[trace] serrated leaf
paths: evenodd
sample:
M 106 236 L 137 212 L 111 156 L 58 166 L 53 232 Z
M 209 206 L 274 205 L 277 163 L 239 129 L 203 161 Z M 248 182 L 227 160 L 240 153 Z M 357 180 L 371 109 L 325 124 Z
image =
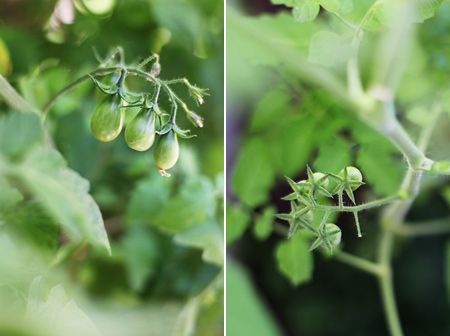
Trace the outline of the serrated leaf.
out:
M 233 207 L 227 204 L 226 217 L 226 244 L 229 245 L 241 237 L 244 233 L 250 222 L 250 215 L 245 210 L 240 207 Z
M 182 231 L 174 237 L 174 241 L 179 244 L 191 247 L 202 249 L 203 251 L 202 259 L 206 262 L 215 264 L 219 266 L 223 266 L 224 260 L 224 243 L 223 230 L 220 224 L 215 219 L 206 219 L 198 225 L 192 226 Z
M 237 196 L 246 204 L 251 207 L 257 206 L 265 202 L 268 198 L 268 192 L 274 183 L 275 177 L 275 169 L 273 160 L 268 150 L 267 144 L 261 137 L 256 137 L 248 140 L 244 145 L 241 151 L 235 167 L 232 179 L 232 187 Z
M 347 60 L 350 54 L 350 40 L 346 39 L 335 33 L 330 31 L 321 31 L 314 35 L 311 41 L 308 58 L 308 61 L 317 64 L 328 67 L 333 67 L 341 64 Z
M 181 187 L 178 195 L 170 199 L 170 202 L 166 202 L 162 207 L 150 220 L 151 224 L 157 227 L 161 230 L 172 234 L 177 233 L 186 228 L 192 224 L 198 224 L 208 217 L 213 217 L 216 210 L 217 203 L 215 195 L 215 189 L 213 184 L 207 177 L 193 177 L 185 182 Z
M 295 1 L 295 6 L 292 11 L 293 16 L 295 21 L 300 23 L 304 23 L 312 21 L 316 18 L 319 12 L 320 8 L 319 4 L 313 0 L 299 0 Z
M 126 261 L 125 265 L 127 272 L 128 281 L 132 290 L 138 292 L 142 290 L 146 282 L 152 275 L 155 271 L 157 261 L 159 256 L 158 243 L 157 237 L 149 229 L 144 227 L 139 223 L 135 222 L 126 232 L 122 239 L 121 243 Z
M 339 0 L 319 0 L 319 4 L 326 10 L 330 12 L 335 13 L 339 12 L 340 8 L 340 4 Z
M 36 114 L 30 113 L 23 113 L 15 112 L 0 119 L 0 152 L 7 156 L 11 156 L 13 157 L 20 156 L 34 148 L 36 144 L 38 144 L 42 138 L 43 133 L 42 132 L 41 123 L 39 118 Z
M 312 278 L 313 268 L 313 254 L 308 252 L 310 244 L 306 236 L 301 234 L 301 232 L 296 234 L 288 240 L 281 242 L 278 246 L 276 252 L 276 256 L 279 268 L 281 271 L 291 282 L 295 286 L 308 281 Z
M 54 287 L 49 291 L 47 285 L 40 275 L 33 280 L 28 293 L 26 321 L 46 331 L 48 335 L 53 335 L 76 336 L 82 335 L 89 336 L 100 336 L 101 334 L 93 323 L 85 313 L 77 307 L 76 303 L 72 300 L 68 300 L 66 293 L 62 285 L 58 285 Z
M 106 249 L 110 254 L 110 247 L 109 242 L 104 225 L 102 215 L 98 206 L 90 194 L 88 194 L 89 182 L 75 172 L 64 166 L 59 153 L 52 149 L 47 147 L 42 147 L 32 154 L 29 159 L 20 167 L 20 176 L 32 193 L 43 202 L 43 206 L 47 209 L 50 214 L 59 221 L 71 235 L 73 239 L 78 240 L 86 239 L 94 246 Z M 49 162 L 59 162 L 59 166 L 54 166 L 50 168 Z
M 264 209 L 262 214 L 257 217 L 255 221 L 255 224 L 253 228 L 253 232 L 255 236 L 258 240 L 264 240 L 269 237 L 273 230 L 273 225 L 276 211 L 275 207 L 271 206 Z

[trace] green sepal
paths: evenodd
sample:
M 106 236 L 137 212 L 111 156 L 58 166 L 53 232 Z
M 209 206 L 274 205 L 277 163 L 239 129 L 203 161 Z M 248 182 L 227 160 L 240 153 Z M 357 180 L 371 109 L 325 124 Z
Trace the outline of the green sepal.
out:
M 92 79 L 94 83 L 99 89 L 102 92 L 109 95 L 113 95 L 117 93 L 118 92 L 118 88 L 117 83 L 116 83 L 112 85 L 106 85 L 95 79 L 92 75 L 88 74 L 88 76 Z
M 315 249 L 321 245 L 322 243 L 323 242 L 321 237 L 318 237 L 313 243 L 308 251 L 309 252 L 313 251 Z

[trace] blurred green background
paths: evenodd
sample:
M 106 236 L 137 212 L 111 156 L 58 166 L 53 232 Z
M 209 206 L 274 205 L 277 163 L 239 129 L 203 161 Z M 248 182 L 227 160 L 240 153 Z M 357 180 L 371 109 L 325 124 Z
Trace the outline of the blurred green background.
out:
M 324 49 L 319 60 L 310 51 L 311 36 L 325 29 L 347 38 L 352 33 L 334 17 L 322 9 L 314 22 L 300 24 L 294 21 L 290 8 L 272 4 L 270 0 L 234 0 L 227 2 L 227 295 L 227 330 L 232 336 L 249 335 L 335 336 L 340 335 L 388 335 L 377 282 L 373 277 L 339 262 L 320 252 L 306 254 L 310 241 L 306 241 L 306 250 L 295 255 L 298 275 L 283 274 L 280 253 L 281 246 L 287 246 L 286 235 L 287 223 L 275 220 L 274 213 L 290 213 L 289 203 L 280 199 L 292 191 L 285 179 L 286 175 L 297 181 L 306 178 L 306 163 L 315 171 L 337 173 L 346 165 L 354 165 L 362 171 L 366 184 L 354 193 L 358 204 L 389 195 L 397 190 L 407 166 L 398 150 L 383 137 L 351 115 L 345 106 L 321 87 L 314 86 L 303 77 L 303 68 L 306 60 L 330 73 L 345 85 L 345 64 L 338 50 Z M 393 263 L 396 295 L 405 335 L 450 335 L 450 247 L 448 234 L 412 238 L 398 238 Z M 448 92 L 450 68 L 449 38 L 447 32 L 450 28 L 450 4 L 445 0 L 433 18 L 413 27 L 415 31 L 410 48 L 405 57 L 405 69 L 396 94 L 399 119 L 413 139 L 417 139 L 422 127 L 430 122 L 430 108 L 443 92 Z M 450 224 L 450 185 L 448 177 L 424 177 L 420 194 L 407 217 L 409 225 L 437 221 Z M 376 252 L 380 210 L 371 210 L 360 213 L 363 237 L 357 237 L 352 214 L 345 214 L 333 219 L 343 232 L 342 250 L 373 260 Z M 449 160 L 450 109 L 447 105 L 433 132 L 426 154 L 436 160 Z M 364 86 L 368 85 L 380 54 L 378 41 L 383 31 L 365 32 L 360 54 L 361 73 Z M 344 18 L 357 24 L 374 1 L 353 1 L 353 11 Z
M 28 190 L 21 180 L 7 175 L 0 178 L 4 196 L 0 201 L 0 250 L 0 335 L 38 335 L 41 331 L 47 335 L 97 335 L 97 330 L 106 335 L 223 335 L 223 262 L 224 72 L 224 1 L 190 0 L 5 0 L 0 2 L 0 72 L 30 104 L 39 111 L 54 94 L 74 80 L 94 69 L 98 64 L 94 56 L 95 52 L 104 58 L 114 47 L 123 46 L 126 64 L 137 63 L 153 53 L 160 54 L 161 79 L 186 78 L 192 83 L 209 90 L 204 104 L 197 107 L 184 86 L 174 87 L 175 92 L 186 101 L 190 109 L 204 118 L 204 128 L 193 128 L 180 108 L 177 122 L 181 128 L 189 128 L 196 137 L 191 139 L 180 139 L 180 158 L 169 180 L 160 176 L 153 161 L 152 151 L 136 152 L 128 147 L 122 135 L 110 143 L 102 143 L 95 139 L 89 129 L 90 117 L 101 95 L 91 81 L 87 81 L 62 96 L 51 109 L 46 121 L 50 143 L 68 162 L 68 167 L 90 182 L 90 193 L 100 208 L 111 245 L 112 257 L 79 241 L 72 241 L 38 197 Z M 20 127 L 16 133 L 1 137 L 0 144 L 5 158 L 16 141 L 28 141 L 31 137 Z M 15 123 L 14 112 L 2 101 L 0 108 L 2 130 Z M 25 146 L 23 160 L 11 157 L 10 162 L 24 164 L 31 156 Z M 40 124 L 33 118 L 20 121 L 33 130 Z M 139 110 L 132 108 L 126 111 L 126 125 Z M 28 147 L 45 146 L 45 142 L 33 138 Z M 168 112 L 170 104 L 164 95 L 161 108 Z M 131 89 L 140 87 L 131 77 L 127 82 Z M 43 160 L 40 164 L 52 166 L 52 162 Z M 61 315 L 49 316 L 54 311 Z

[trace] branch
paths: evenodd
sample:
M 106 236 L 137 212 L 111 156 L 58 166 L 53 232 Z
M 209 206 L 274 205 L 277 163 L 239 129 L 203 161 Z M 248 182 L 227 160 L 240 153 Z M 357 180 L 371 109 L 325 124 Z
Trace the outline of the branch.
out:
M 28 104 L 22 97 L 9 83 L 1 74 L 0 77 L 0 95 L 5 101 L 9 105 L 14 109 L 23 112 L 30 112 L 39 113 L 36 109 Z

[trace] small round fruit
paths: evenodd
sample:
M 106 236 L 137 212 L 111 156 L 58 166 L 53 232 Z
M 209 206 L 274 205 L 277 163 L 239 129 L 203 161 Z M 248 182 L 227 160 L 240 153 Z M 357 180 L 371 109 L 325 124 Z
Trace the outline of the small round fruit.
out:
M 318 180 L 324 177 L 325 175 L 323 173 L 317 172 L 313 174 L 315 180 Z M 327 178 L 322 182 L 322 186 L 325 188 L 327 188 L 329 183 L 328 178 Z
M 344 178 L 344 174 L 345 174 L 344 170 L 347 169 L 347 180 L 351 182 L 362 182 L 362 176 L 361 172 L 357 168 L 350 166 L 345 168 L 339 173 L 340 178 L 341 177 Z M 351 186 L 352 190 L 356 190 L 359 186 Z
M 171 129 L 169 132 L 162 135 L 158 138 L 155 144 L 153 151 L 153 157 L 155 162 L 159 169 L 165 170 L 170 168 L 174 166 L 178 159 L 179 153 L 179 146 L 177 137 L 176 133 Z
M 341 241 L 342 234 L 341 230 L 337 225 L 330 223 L 326 224 L 325 223 L 324 231 L 325 235 L 329 237 L 328 238 L 330 244 L 332 248 L 337 247 Z
M 122 129 L 124 117 L 123 110 L 120 108 L 121 104 L 121 97 L 117 92 L 116 94 L 107 96 L 96 108 L 91 118 L 91 130 L 94 136 L 99 140 L 105 142 L 111 141 L 119 135 Z
M 140 151 L 144 151 L 149 149 L 153 145 L 155 137 L 155 130 L 156 114 L 151 109 L 142 109 L 131 122 L 127 125 L 125 132 L 125 139 L 129 147 L 135 150 Z

